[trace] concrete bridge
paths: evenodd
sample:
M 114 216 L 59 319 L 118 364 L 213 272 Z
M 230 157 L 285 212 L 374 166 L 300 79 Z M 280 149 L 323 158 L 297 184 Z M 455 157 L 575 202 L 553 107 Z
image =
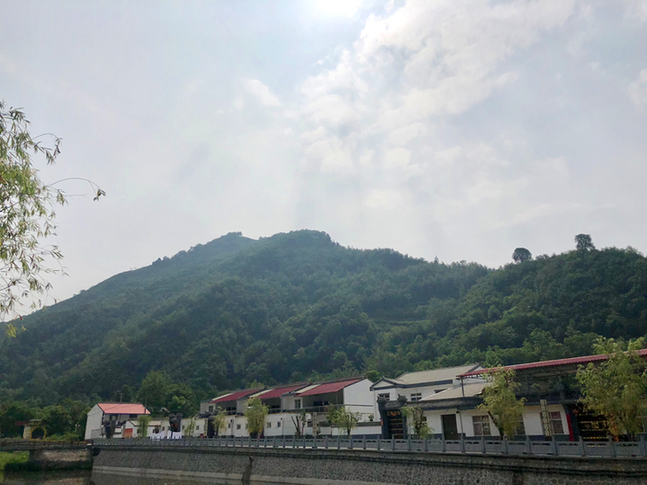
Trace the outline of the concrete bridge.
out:
M 0 452 L 29 452 L 28 462 L 14 465 L 19 469 L 24 471 L 37 470 L 65 470 L 90 469 L 92 465 L 92 448 L 90 444 L 85 442 L 26 440 L 0 440 Z

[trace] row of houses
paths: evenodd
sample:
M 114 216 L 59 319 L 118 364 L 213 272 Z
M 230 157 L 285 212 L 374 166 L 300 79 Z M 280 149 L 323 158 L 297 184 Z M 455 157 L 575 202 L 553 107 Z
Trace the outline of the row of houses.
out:
M 267 437 L 293 436 L 299 433 L 334 437 L 346 432 L 328 423 L 327 412 L 332 406 L 343 407 L 359 416 L 359 422 L 351 434 L 359 436 L 403 439 L 412 432 L 411 424 L 407 422 L 402 410 L 405 405 L 419 407 L 433 437 L 451 440 L 462 437 L 499 436 L 499 432 L 486 411 L 480 409 L 483 389 L 488 385 L 483 376 L 488 370 L 477 364 L 406 373 L 396 378 L 384 378 L 374 383 L 362 377 L 314 383 L 310 382 L 265 388 L 237 390 L 201 403 L 199 415 L 190 417 L 151 420 L 147 435 L 153 438 L 198 437 L 212 437 L 218 434 L 234 437 L 249 437 L 244 411 L 250 398 L 259 398 L 269 409 L 263 434 Z M 605 420 L 586 411 L 579 402 L 580 395 L 575 376 L 579 366 L 604 361 L 607 355 L 580 357 L 507 366 L 515 372 L 519 384 L 518 395 L 526 399 L 523 415 L 518 428 L 519 435 L 534 440 L 606 439 L 608 432 Z M 138 433 L 138 416 L 150 413 L 140 404 L 101 403 L 96 405 L 88 415 L 85 439 L 104 437 L 136 437 Z M 224 432 L 213 427 L 213 416 L 223 409 L 227 414 Z M 646 349 L 639 352 L 647 358 Z

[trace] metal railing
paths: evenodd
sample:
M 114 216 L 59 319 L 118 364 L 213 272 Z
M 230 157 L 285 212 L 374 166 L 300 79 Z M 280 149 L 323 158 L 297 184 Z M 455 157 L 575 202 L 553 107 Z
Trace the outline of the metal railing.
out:
M 323 438 L 268 437 L 255 439 L 246 437 L 222 437 L 209 439 L 198 438 L 174 440 L 170 439 L 155 440 L 145 439 L 93 439 L 93 446 L 102 447 L 189 447 L 210 448 L 214 447 L 235 448 L 319 449 L 326 450 L 369 450 L 393 452 L 445 453 L 500 455 L 553 456 L 623 458 L 647 458 L 647 440 L 621 442 L 609 441 L 532 441 L 528 439 L 524 441 L 510 441 L 506 439 L 468 438 L 457 440 L 431 439 L 425 440 L 403 439 L 405 440 L 371 438 L 321 437 Z

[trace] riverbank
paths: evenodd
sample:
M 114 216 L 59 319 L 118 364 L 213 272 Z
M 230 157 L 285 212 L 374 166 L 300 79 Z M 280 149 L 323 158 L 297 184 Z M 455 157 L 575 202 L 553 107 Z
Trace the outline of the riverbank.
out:
M 92 469 L 92 457 L 89 449 L 67 450 L 55 450 L 45 449 L 26 452 L 0 453 L 0 470 L 14 473 L 38 471 L 79 471 L 83 470 L 88 471 Z
M 487 485 L 515 484 L 536 485 L 551 483 L 556 485 L 585 483 L 589 485 L 639 485 L 647 483 L 647 460 L 641 458 L 617 459 L 600 458 L 513 456 L 509 455 L 391 452 L 382 452 L 375 450 L 343 450 L 199 447 L 175 446 L 171 443 L 166 447 L 136 446 L 132 445 L 99 447 L 94 460 L 93 475 L 116 475 L 149 478 L 166 478 L 174 481 L 186 479 L 195 481 L 259 483 L 283 483 L 317 485 L 360 485 L 437 483 L 438 485 L 464 483 Z
M 29 452 L 0 452 L 0 472 L 4 470 L 5 466 L 27 462 L 29 456 Z

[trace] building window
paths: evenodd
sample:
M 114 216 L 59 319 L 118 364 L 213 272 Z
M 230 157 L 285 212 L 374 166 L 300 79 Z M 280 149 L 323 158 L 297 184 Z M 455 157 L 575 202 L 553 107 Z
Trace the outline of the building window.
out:
M 411 403 L 412 402 L 420 401 L 421 399 L 421 393 L 412 393 L 410 399 Z
M 133 419 L 137 418 L 137 415 L 135 414 L 130 414 L 129 417 L 129 419 Z
M 180 429 L 185 430 L 185 425 L 182 425 L 182 428 Z
M 241 424 L 237 424 L 237 425 L 236 429 L 239 430 L 241 429 Z
M 307 427 L 312 427 L 312 421 L 310 420 L 311 421 L 307 421 Z
M 300 399 L 295 399 L 295 409 L 301 409 L 302 405 L 302 400 Z
M 230 421 L 228 424 L 228 428 L 231 428 L 232 427 L 232 423 Z
M 211 406 L 209 406 L 208 410 L 210 411 L 208 412 L 212 412 L 214 411 L 214 407 L 212 404 Z
M 382 398 L 388 401 L 390 400 L 390 393 L 380 393 L 382 394 L 378 394 L 378 399 Z
M 525 431 L 525 426 L 523 418 L 523 415 L 521 415 L 517 424 L 517 426 L 516 435 L 525 436 L 526 432 Z
M 200 431 L 200 427 L 198 424 L 196 427 L 196 431 Z
M 491 436 L 491 431 L 489 418 L 486 414 L 482 416 L 472 416 L 473 421 L 474 435 L 477 436 Z
M 271 428 L 272 423 L 271 422 L 267 422 L 266 425 L 267 428 Z
M 277 422 L 277 428 L 280 428 L 281 426 L 281 422 L 279 422 L 281 421 Z
M 162 430 L 163 431 L 165 431 L 165 427 L 163 425 Z
M 564 430 L 562 421 L 561 416 L 561 412 L 557 411 L 547 412 L 548 418 L 548 422 L 550 429 L 550 433 L 555 434 L 564 434 Z M 542 422 L 545 419 L 542 412 Z

